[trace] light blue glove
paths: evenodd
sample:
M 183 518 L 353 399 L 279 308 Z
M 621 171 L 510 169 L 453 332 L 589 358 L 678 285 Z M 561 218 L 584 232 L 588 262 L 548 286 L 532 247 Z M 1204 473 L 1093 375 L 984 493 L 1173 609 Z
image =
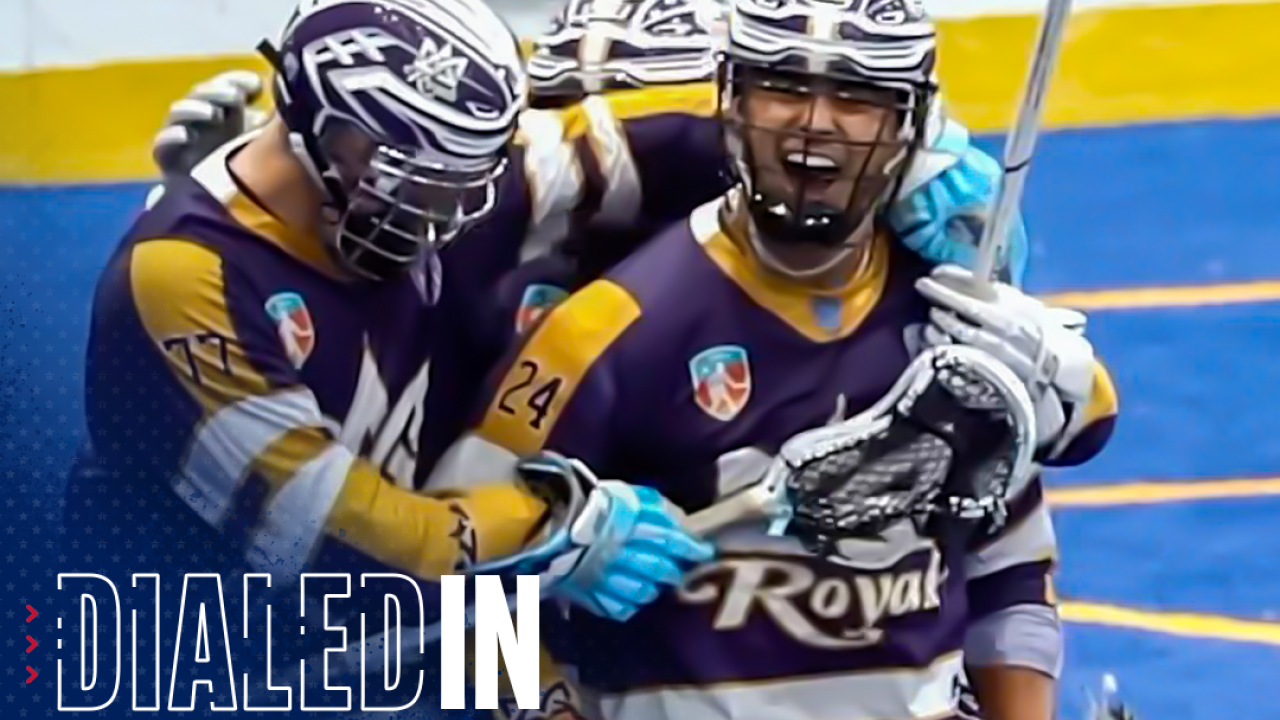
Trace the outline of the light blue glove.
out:
M 599 481 L 583 463 L 547 452 L 519 464 L 519 473 L 530 489 L 548 501 L 554 515 L 542 537 L 520 554 L 471 568 L 471 573 L 539 574 L 544 595 L 562 598 L 596 615 L 618 621 L 626 621 L 642 607 L 654 601 L 664 588 L 679 585 L 691 564 L 710 560 L 715 554 L 714 546 L 687 533 L 681 526 L 682 513 L 656 490 L 615 480 Z
M 967 129 L 947 119 L 935 142 L 919 154 L 905 183 L 905 191 L 888 210 L 887 219 L 904 244 L 919 255 L 936 264 L 956 264 L 972 269 L 976 263 L 977 246 L 1002 173 L 999 162 L 971 144 Z M 997 263 L 998 278 L 1017 287 L 1022 285 L 1028 262 L 1028 239 L 1021 213 L 1017 212 L 1012 219 L 1009 234 Z

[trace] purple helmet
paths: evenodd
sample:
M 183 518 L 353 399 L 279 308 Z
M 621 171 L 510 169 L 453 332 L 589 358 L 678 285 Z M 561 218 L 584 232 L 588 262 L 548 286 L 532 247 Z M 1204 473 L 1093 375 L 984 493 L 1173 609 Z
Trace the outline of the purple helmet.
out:
M 505 170 L 508 149 L 524 99 L 526 81 L 515 35 L 483 0 L 302 0 L 286 27 L 279 50 L 263 49 L 276 68 L 275 103 L 289 131 L 293 149 L 325 191 L 327 211 L 339 222 L 331 247 L 346 269 L 368 279 L 385 279 L 409 268 L 493 208 L 496 178 Z M 367 138 L 356 158 L 339 140 L 353 131 Z
M 537 39 L 527 65 L 532 97 L 536 103 L 548 105 L 575 101 L 588 94 L 653 85 L 711 80 L 715 75 L 723 16 L 727 9 L 724 0 L 569 0 L 555 18 L 550 31 Z

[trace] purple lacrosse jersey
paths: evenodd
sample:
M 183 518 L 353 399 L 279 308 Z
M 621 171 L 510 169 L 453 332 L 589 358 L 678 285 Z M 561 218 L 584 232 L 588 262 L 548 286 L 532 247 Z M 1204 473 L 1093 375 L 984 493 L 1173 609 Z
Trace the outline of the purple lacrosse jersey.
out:
M 728 187 L 715 113 L 716 97 L 714 83 L 694 83 L 622 91 L 594 97 L 560 110 L 529 110 L 522 113 L 510 170 L 501 178 L 497 208 L 444 251 L 444 293 L 441 312 L 452 320 L 440 329 L 440 342 L 456 350 L 434 362 L 437 374 L 451 381 L 434 385 L 435 402 L 453 407 L 468 406 L 489 370 L 516 337 L 564 295 L 594 279 L 667 226 L 684 219 L 697 206 L 720 195 Z M 434 412 L 428 414 L 421 452 L 424 467 L 429 467 L 474 417 Z
M 481 423 L 447 454 L 429 483 L 463 487 L 481 477 L 508 471 L 516 459 L 545 448 L 581 459 L 600 475 L 653 486 L 690 513 L 760 475 L 771 455 L 793 434 L 866 410 L 886 393 L 908 364 L 929 308 L 912 284 L 931 268 L 884 235 L 875 239 L 855 281 L 819 294 L 763 272 L 735 236 L 722 200 L 713 201 L 544 315 L 502 365 Z M 979 547 L 946 548 L 905 522 L 876 538 L 842 544 L 840 558 L 815 558 L 790 538 L 769 538 L 757 527 L 733 528 L 717 538 L 719 559 L 695 569 L 682 589 L 667 594 L 626 623 L 613 623 L 576 611 L 543 633 L 557 655 L 574 665 L 608 720 L 671 718 L 944 718 L 954 712 L 965 634 L 973 620 L 1018 604 L 1052 605 L 1051 572 L 1057 547 L 1038 481 L 1021 490 L 1008 528 Z M 1115 410 L 1097 403 L 1099 424 Z
M 496 294 L 504 340 L 518 334 L 549 307 L 547 297 L 577 290 L 626 257 L 669 225 L 683 221 L 694 208 L 721 195 L 730 185 L 721 146 L 715 83 L 702 82 L 617 91 L 594 96 L 563 110 L 528 110 L 521 117 L 520 177 L 525 191 L 509 195 L 528 199 L 525 259 L 535 258 L 504 278 Z
M 228 170 L 235 144 L 206 159 L 190 176 L 171 180 L 117 249 L 97 284 L 87 361 L 86 394 L 92 456 L 73 481 L 72 503 L 86 500 L 77 490 L 97 478 L 145 495 L 173 513 L 162 522 L 194 536 L 206 548 L 216 541 L 221 559 L 289 576 L 306 566 L 349 571 L 392 569 L 430 579 L 476 559 L 517 550 L 539 517 L 540 506 L 511 486 L 464 497 L 434 498 L 418 492 L 421 443 L 433 412 L 460 426 L 473 393 L 459 398 L 428 392 L 440 364 L 460 366 L 434 297 L 440 281 L 429 265 L 382 283 L 356 282 L 340 273 L 319 238 L 292 230 L 261 207 Z M 122 519 L 109 516 L 104 534 Z M 198 570 L 209 559 L 192 556 Z

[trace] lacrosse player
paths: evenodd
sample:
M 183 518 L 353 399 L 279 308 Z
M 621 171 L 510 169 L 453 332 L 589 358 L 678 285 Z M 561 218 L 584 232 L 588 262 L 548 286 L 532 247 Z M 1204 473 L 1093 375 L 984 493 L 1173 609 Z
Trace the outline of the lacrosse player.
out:
M 606 720 L 681 718 L 946 718 L 958 714 L 961 675 L 968 671 L 989 720 L 1049 720 L 1062 644 L 1051 581 L 1057 546 L 1034 466 L 1088 461 L 1106 442 L 1115 420 L 1116 394 L 1073 313 L 1050 309 L 1003 283 L 991 301 L 957 291 L 970 277 L 957 264 L 935 268 L 905 248 L 887 216 L 913 155 L 924 145 L 937 100 L 934 26 L 912 5 L 794 0 L 738 0 L 730 16 L 727 54 L 719 79 L 719 118 L 735 185 L 546 314 L 500 366 L 482 419 L 440 462 L 428 487 L 460 487 L 510 471 L 520 459 L 548 451 L 581 459 L 597 471 L 651 485 L 692 514 L 763 478 L 785 476 L 794 507 L 787 538 L 771 537 L 749 524 L 719 535 L 720 555 L 624 624 L 606 624 L 573 610 L 563 631 L 543 634 L 576 667 L 593 713 Z
M 69 514 L 103 522 L 68 522 L 95 541 L 118 533 L 120 520 L 87 505 L 104 485 L 134 491 L 152 519 L 133 529 L 165 540 L 175 532 L 192 547 L 174 566 L 208 572 L 214 556 L 290 579 L 304 568 L 382 568 L 424 579 L 485 565 L 527 550 L 533 559 L 559 559 L 546 584 L 623 619 L 657 593 L 653 583 L 677 583 L 684 562 L 709 557 L 709 546 L 688 536 L 657 492 L 616 482 L 555 486 L 505 482 L 440 496 L 415 492 L 418 447 L 433 364 L 448 347 L 439 319 L 440 269 L 435 252 L 491 210 L 526 89 L 516 39 L 498 16 L 477 0 L 303 0 L 283 33 L 275 89 L 278 115 L 260 129 L 223 146 L 185 176 L 171 176 L 122 241 L 98 282 L 87 362 L 87 403 L 93 455 L 72 481 Z
M 582 150 L 576 158 L 547 153 L 543 172 L 552 177 L 571 178 L 578 167 L 610 179 L 596 216 L 567 230 L 563 222 L 532 244 L 539 249 L 553 244 L 552 252 L 529 263 L 504 282 L 502 301 L 521 332 L 568 290 L 579 289 L 669 224 L 680 221 L 694 207 L 721 194 L 730 184 L 720 141 L 715 80 L 728 6 L 720 0 L 619 0 L 610 3 L 570 0 L 558 13 L 549 31 L 535 40 L 527 64 L 532 108 L 564 108 L 558 117 L 531 111 L 540 127 L 560 128 Z M 931 262 L 971 265 L 986 203 L 991 199 L 999 173 L 997 162 L 969 143 L 967 130 L 941 113 L 941 102 L 926 131 L 926 141 L 909 168 L 888 218 L 901 242 Z M 1027 269 L 1027 237 L 1020 219 L 1014 219 L 999 272 L 1003 278 L 1020 285 Z M 557 243 L 556 231 L 568 234 Z

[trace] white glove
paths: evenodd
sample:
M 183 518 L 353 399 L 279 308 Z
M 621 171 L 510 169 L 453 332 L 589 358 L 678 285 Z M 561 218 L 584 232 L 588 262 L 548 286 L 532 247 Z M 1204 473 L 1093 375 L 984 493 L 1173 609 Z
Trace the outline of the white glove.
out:
M 261 96 L 264 86 L 263 79 L 251 71 L 237 70 L 220 74 L 195 86 L 188 94 L 171 105 L 163 127 L 153 140 L 153 158 L 165 175 L 187 174 L 199 161 L 230 140 L 265 123 L 270 114 L 249 106 Z
M 948 344 L 967 345 L 985 350 L 1009 367 L 1025 384 L 1035 406 L 1037 433 L 1041 448 L 1050 448 L 1050 457 L 1062 449 L 1079 428 L 1094 386 L 1094 353 L 1092 345 L 1083 335 L 1086 319 L 1080 312 L 1063 308 L 1053 308 L 1007 284 L 994 283 L 995 297 L 990 301 L 977 298 L 968 290 L 973 284 L 973 273 L 957 265 L 941 265 L 929 277 L 917 280 L 916 289 L 935 306 L 930 312 L 930 322 L 922 334 L 925 347 Z

